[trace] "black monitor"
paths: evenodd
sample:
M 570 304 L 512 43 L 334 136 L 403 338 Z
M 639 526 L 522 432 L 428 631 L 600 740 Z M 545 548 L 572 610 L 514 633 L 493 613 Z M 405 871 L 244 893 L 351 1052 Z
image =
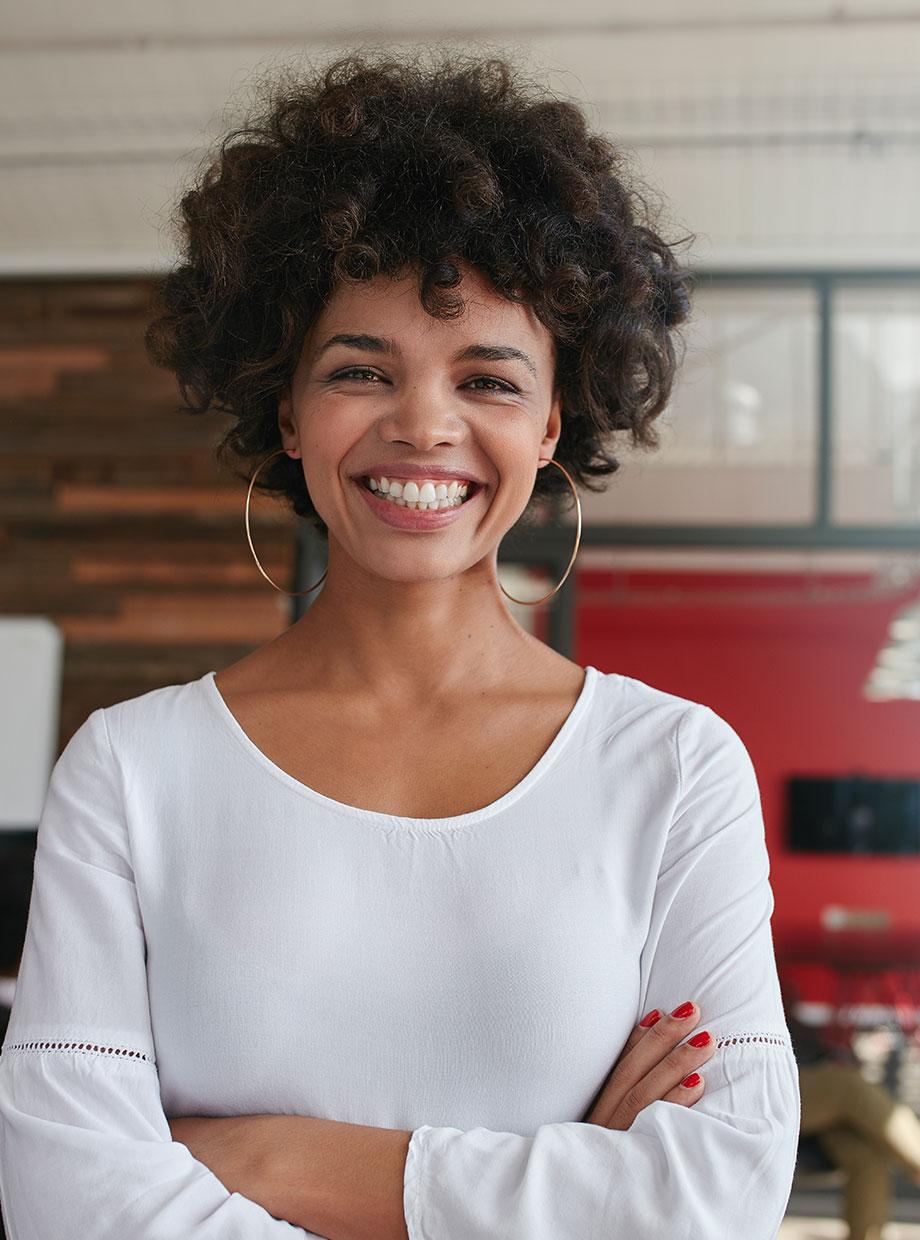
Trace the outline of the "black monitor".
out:
M 788 779 L 787 807 L 788 843 L 790 851 L 870 855 L 915 855 L 920 853 L 920 779 L 886 778 L 855 774 L 846 776 L 795 776 Z
M 37 836 L 36 830 L 2 830 L 0 834 L 0 975 L 11 975 L 16 973 L 23 948 L 32 889 Z

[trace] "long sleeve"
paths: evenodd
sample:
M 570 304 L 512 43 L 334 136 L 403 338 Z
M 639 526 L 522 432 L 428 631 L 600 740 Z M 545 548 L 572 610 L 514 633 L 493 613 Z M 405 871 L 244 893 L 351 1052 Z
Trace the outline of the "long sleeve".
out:
M 789 1040 L 777 975 L 770 920 L 774 905 L 758 783 L 747 749 L 733 729 L 710 708 L 693 703 L 680 717 L 675 736 L 680 781 L 657 870 L 648 931 L 640 960 L 641 994 L 635 1021 L 654 1006 L 666 1013 L 688 998 L 699 1004 L 702 1018 L 691 1033 L 709 1029 L 719 1048 L 700 1070 L 706 1081 L 704 1095 L 690 1108 L 659 1100 L 644 1108 L 626 1132 L 575 1121 L 545 1123 L 532 1134 L 422 1125 L 412 1133 L 404 1180 L 404 1206 L 410 1240 L 572 1240 L 603 1236 L 625 1240 L 656 1240 L 666 1231 L 671 1240 L 716 1240 L 730 1236 L 774 1240 L 787 1205 L 796 1158 L 800 1116 L 798 1068 Z
M 129 847 L 120 766 L 112 749 L 102 708 L 95 710 L 77 730 L 54 765 L 38 830 L 32 894 L 21 966 L 0 1062 L 0 1194 L 8 1240 L 263 1240 L 292 1240 L 313 1235 L 269 1214 L 261 1205 L 227 1188 L 184 1144 L 172 1140 L 161 1100 L 151 1027 L 146 971 L 146 947 Z

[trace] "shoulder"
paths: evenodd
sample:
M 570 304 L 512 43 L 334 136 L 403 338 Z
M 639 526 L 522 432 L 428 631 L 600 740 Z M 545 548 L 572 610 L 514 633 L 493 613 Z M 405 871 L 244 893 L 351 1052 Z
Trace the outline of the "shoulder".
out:
M 203 677 L 189 681 L 162 686 L 97 709 L 88 719 L 87 723 L 97 715 L 108 735 L 111 743 L 116 748 L 131 748 L 146 744 L 177 726 L 187 726 L 200 707 Z
M 173 762 L 176 737 L 190 740 L 201 703 L 201 679 L 179 684 L 169 684 L 93 710 L 72 734 L 56 761 L 51 778 L 58 783 L 109 785 L 118 786 L 122 792 L 131 784 L 138 769 L 155 767 L 162 761 Z
M 52 768 L 39 834 L 40 844 L 64 846 L 84 859 L 113 868 L 112 857 L 128 857 L 124 831 L 127 800 L 136 794 L 142 797 L 170 784 L 181 775 L 178 754 L 195 751 L 194 723 L 200 698 L 195 691 L 198 681 L 161 687 L 92 711 L 70 737 Z M 171 779 L 163 780 L 162 770 L 168 770 Z
M 595 670 L 595 707 L 600 718 L 612 726 L 643 729 L 652 734 L 669 735 L 676 744 L 678 732 L 684 732 L 729 725 L 706 704 L 668 691 L 637 678 L 614 672 L 607 673 Z
M 625 741 L 634 754 L 644 751 L 668 756 L 680 791 L 686 793 L 702 778 L 712 782 L 724 775 L 743 785 L 756 784 L 756 776 L 746 745 L 732 724 L 708 704 L 668 691 L 636 678 L 616 673 L 597 672 L 594 707 L 595 725 L 605 741 L 619 745 Z

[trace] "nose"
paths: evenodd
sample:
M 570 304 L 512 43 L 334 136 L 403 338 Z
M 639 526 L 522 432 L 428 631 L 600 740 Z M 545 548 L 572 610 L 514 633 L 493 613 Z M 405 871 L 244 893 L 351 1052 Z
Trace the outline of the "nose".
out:
M 395 395 L 388 409 L 381 417 L 379 425 L 380 436 L 384 442 L 409 444 L 422 452 L 442 444 L 455 444 L 462 441 L 467 432 L 463 418 L 451 406 L 451 401 L 442 388 L 433 381 L 429 383 L 418 383 Z

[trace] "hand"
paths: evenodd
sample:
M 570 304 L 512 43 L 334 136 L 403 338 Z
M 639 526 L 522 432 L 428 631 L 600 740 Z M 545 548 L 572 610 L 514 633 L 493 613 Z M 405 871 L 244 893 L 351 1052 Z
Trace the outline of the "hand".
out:
M 658 1099 L 690 1107 L 703 1095 L 705 1080 L 689 1088 L 682 1086 L 680 1081 L 711 1058 L 716 1049 L 715 1038 L 706 1047 L 677 1044 L 696 1027 L 700 1018 L 699 1008 L 694 1004 L 690 1017 L 680 1018 L 665 1014 L 651 1027 L 636 1026 L 583 1122 L 592 1123 L 611 1129 L 627 1130 L 641 1110 Z

